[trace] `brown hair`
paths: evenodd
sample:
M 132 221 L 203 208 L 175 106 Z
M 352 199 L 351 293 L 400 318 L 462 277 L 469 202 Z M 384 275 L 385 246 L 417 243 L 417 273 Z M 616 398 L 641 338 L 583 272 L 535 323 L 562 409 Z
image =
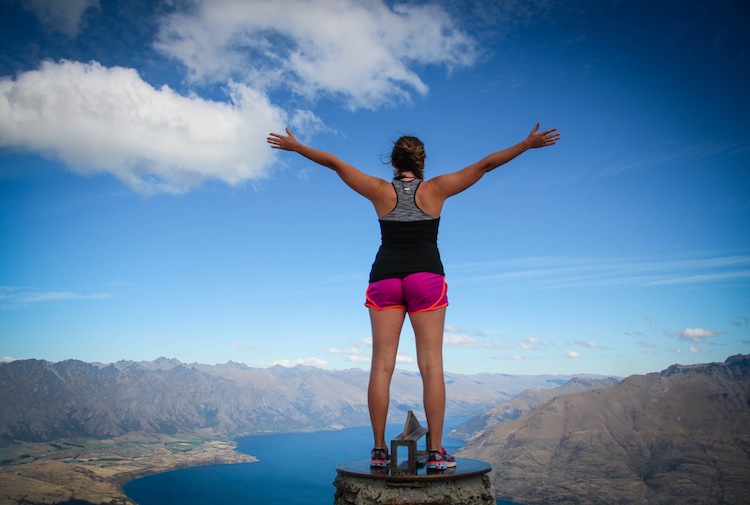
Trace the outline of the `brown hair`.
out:
M 396 170 L 398 176 L 402 172 L 409 171 L 413 172 L 418 179 L 423 179 L 424 173 L 424 164 L 426 157 L 424 145 L 417 137 L 405 135 L 399 138 L 394 144 L 391 156 L 391 163 Z

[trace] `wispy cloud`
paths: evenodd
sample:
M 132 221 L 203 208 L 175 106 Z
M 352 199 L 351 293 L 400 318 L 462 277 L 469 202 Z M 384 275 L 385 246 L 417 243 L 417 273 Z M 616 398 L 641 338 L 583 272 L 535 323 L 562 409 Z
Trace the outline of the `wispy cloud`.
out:
M 312 2 L 301 0 L 197 0 L 189 11 L 176 12 L 164 18 L 155 47 L 186 66 L 190 80 L 197 82 L 243 82 L 259 89 L 285 87 L 304 97 L 332 96 L 340 99 L 351 108 L 375 108 L 385 104 L 407 100 L 413 92 L 425 94 L 427 86 L 412 67 L 427 64 L 444 65 L 449 68 L 473 64 L 476 57 L 475 41 L 457 27 L 447 11 L 435 4 L 397 4 L 390 6 L 383 1 L 323 0 Z
M 446 333 L 444 336 L 444 345 L 450 347 L 478 347 L 487 348 L 494 347 L 493 343 L 481 342 L 476 339 L 466 335 L 461 335 Z
M 361 352 L 356 347 L 353 347 L 346 349 L 330 348 L 326 349 L 326 352 L 332 354 L 356 355 L 357 355 Z
M 362 363 L 371 361 L 369 355 L 362 355 L 359 347 L 352 347 L 347 349 L 331 348 L 327 348 L 326 351 L 327 353 L 337 355 L 345 355 L 347 361 L 358 363 Z
M 535 257 L 504 260 L 491 262 L 451 265 L 453 282 L 472 283 L 493 283 L 509 290 L 557 289 L 562 288 L 619 286 L 652 286 L 682 284 L 704 284 L 716 282 L 744 282 L 750 278 L 750 254 L 713 255 L 707 253 L 690 257 L 626 258 L 597 258 Z
M 50 0 L 22 0 L 21 5 L 35 14 L 44 28 L 51 31 L 55 31 L 63 33 L 71 37 L 76 37 L 78 34 L 82 16 L 87 9 L 92 8 L 99 8 L 99 0 L 68 0 L 64 1 Z
M 468 333 L 478 336 L 484 336 L 483 332 L 475 330 L 471 332 L 459 327 L 447 326 L 444 332 L 443 342 L 445 346 L 454 347 L 466 347 L 489 348 L 496 347 L 495 345 L 489 342 L 483 342 Z
M 229 343 L 229 346 L 238 351 L 243 352 L 250 352 L 254 347 L 250 345 L 237 341 L 233 341 Z M 205 346 L 209 344 L 203 343 L 204 344 L 200 344 L 204 346 Z
M 639 346 L 650 349 L 656 348 L 659 346 L 658 345 L 652 342 L 641 340 L 640 340 L 635 343 Z
M 445 332 L 449 333 L 462 334 L 466 334 L 478 337 L 486 337 L 487 335 L 485 331 L 480 329 L 470 329 L 458 326 L 446 325 Z
M 348 361 L 356 363 L 366 363 L 371 361 L 371 358 L 367 356 L 357 355 L 350 355 L 347 359 Z
M 721 154 L 736 155 L 747 151 L 750 147 L 747 142 L 706 142 L 698 144 L 674 144 L 665 149 L 663 145 L 653 146 L 652 152 L 659 154 L 650 154 L 647 148 L 640 151 L 638 156 L 628 159 L 607 160 L 599 165 L 597 177 L 613 176 L 634 169 L 647 169 L 688 160 L 708 159 Z
M 317 116 L 298 104 L 311 105 L 320 97 L 337 100 L 352 109 L 374 109 L 411 100 L 414 95 L 426 95 L 428 87 L 416 71 L 427 65 L 440 65 L 450 69 L 475 63 L 476 45 L 471 36 L 461 30 L 441 6 L 430 4 L 388 4 L 384 1 L 330 0 L 311 2 L 304 0 L 198 0 L 175 5 L 175 10 L 156 21 L 159 27 L 155 48 L 187 72 L 187 91 L 181 95 L 167 86 L 148 84 L 134 68 L 107 67 L 98 62 L 45 61 L 39 69 L 0 79 L 0 147 L 28 150 L 58 160 L 79 174 L 108 173 L 142 194 L 185 192 L 211 179 L 233 185 L 267 178 L 278 156 L 264 142 L 268 132 L 281 130 L 284 125 L 305 126 L 298 131 L 328 131 Z M 25 0 L 25 4 L 45 25 L 75 37 L 84 11 L 98 6 L 98 0 L 72 0 L 64 2 Z M 210 100 L 197 95 L 206 83 L 224 91 L 226 95 Z M 271 102 L 280 92 L 294 95 L 282 105 Z
M 526 361 L 532 359 L 529 357 L 527 357 L 519 355 L 498 355 L 496 356 L 492 356 L 493 361 L 494 360 L 503 361 Z
M 299 365 L 322 367 L 328 366 L 329 362 L 320 358 L 312 357 L 306 357 L 308 358 L 284 359 L 271 362 L 271 365 L 279 365 L 285 367 L 293 367 Z
M 638 347 L 642 347 L 641 354 L 648 356 L 656 356 L 659 345 L 647 340 L 638 340 L 635 343 Z M 640 335 L 645 336 L 646 335 Z
M 543 349 L 544 345 L 540 339 L 536 337 L 530 337 L 523 340 L 518 343 L 519 347 L 524 350 L 537 351 Z
M 591 340 L 574 340 L 577 345 L 591 349 L 601 349 L 601 347 L 595 341 Z
M 9 286 L 0 286 L 0 307 L 6 308 L 23 307 L 39 303 L 66 301 L 83 300 L 101 300 L 110 298 L 112 296 L 107 293 L 97 293 L 89 294 L 66 291 L 49 291 L 37 290 L 29 288 Z
M 708 330 L 701 328 L 685 328 L 684 330 L 664 332 L 670 336 L 676 337 L 681 340 L 695 344 L 706 344 L 710 343 L 709 339 L 724 333 L 720 330 Z

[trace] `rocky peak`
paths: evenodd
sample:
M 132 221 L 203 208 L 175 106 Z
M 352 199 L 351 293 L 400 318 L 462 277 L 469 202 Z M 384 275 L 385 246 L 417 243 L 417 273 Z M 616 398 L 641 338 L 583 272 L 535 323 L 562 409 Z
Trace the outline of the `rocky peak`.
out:
M 724 362 L 716 362 L 703 364 L 685 365 L 675 364 L 658 373 L 659 376 L 668 377 L 679 374 L 688 374 L 692 373 L 706 375 L 714 377 L 723 377 L 731 379 L 750 378 L 750 355 L 736 355 L 728 357 Z

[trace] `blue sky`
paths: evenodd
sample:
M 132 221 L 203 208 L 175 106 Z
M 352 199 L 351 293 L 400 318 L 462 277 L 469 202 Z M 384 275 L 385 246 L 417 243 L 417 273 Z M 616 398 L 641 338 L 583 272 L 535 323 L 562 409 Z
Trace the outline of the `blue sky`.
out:
M 0 359 L 150 360 L 162 356 L 209 364 L 233 361 L 259 366 L 306 364 L 335 369 L 369 366 L 369 321 L 363 302 L 369 269 L 380 238 L 371 204 L 346 188 L 330 171 L 265 145 L 266 134 L 289 125 L 301 140 L 335 153 L 366 172 L 388 178 L 389 143 L 403 133 L 420 135 L 427 147 L 427 177 L 453 171 L 523 139 L 538 121 L 563 133 L 558 145 L 526 153 L 446 204 L 441 222 L 440 245 L 450 287 L 445 340 L 446 369 L 453 372 L 634 374 L 661 370 L 671 364 L 717 361 L 750 350 L 750 142 L 746 127 L 750 103 L 749 9 L 742 1 L 452 1 L 418 2 L 199 0 L 191 1 L 5 0 L 0 9 Z M 416 369 L 413 336 L 407 324 L 401 340 L 399 368 Z

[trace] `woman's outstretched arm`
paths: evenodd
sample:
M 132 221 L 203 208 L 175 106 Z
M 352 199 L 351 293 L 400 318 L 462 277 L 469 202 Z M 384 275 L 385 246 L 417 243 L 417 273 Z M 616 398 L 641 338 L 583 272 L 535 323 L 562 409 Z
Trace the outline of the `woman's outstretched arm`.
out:
M 286 127 L 286 135 L 275 133 L 270 133 L 266 140 L 272 148 L 295 152 L 320 165 L 334 170 L 344 182 L 358 193 L 367 198 L 379 209 L 379 201 L 383 199 L 385 188 L 389 187 L 388 183 L 382 179 L 366 174 L 331 153 L 310 147 L 299 142 L 290 130 Z
M 493 153 L 459 171 L 439 176 L 430 180 L 431 190 L 435 192 L 438 197 L 447 198 L 463 191 L 478 181 L 483 175 L 512 160 L 529 149 L 539 148 L 554 145 L 561 136 L 555 128 L 539 132 L 540 125 L 537 123 L 526 139 L 511 147 Z
M 346 170 L 352 167 L 334 155 L 330 153 L 307 146 L 298 141 L 290 130 L 286 128 L 287 135 L 275 133 L 270 133 L 267 139 L 272 148 L 295 152 L 318 164 L 334 170 L 335 171 L 342 170 Z

